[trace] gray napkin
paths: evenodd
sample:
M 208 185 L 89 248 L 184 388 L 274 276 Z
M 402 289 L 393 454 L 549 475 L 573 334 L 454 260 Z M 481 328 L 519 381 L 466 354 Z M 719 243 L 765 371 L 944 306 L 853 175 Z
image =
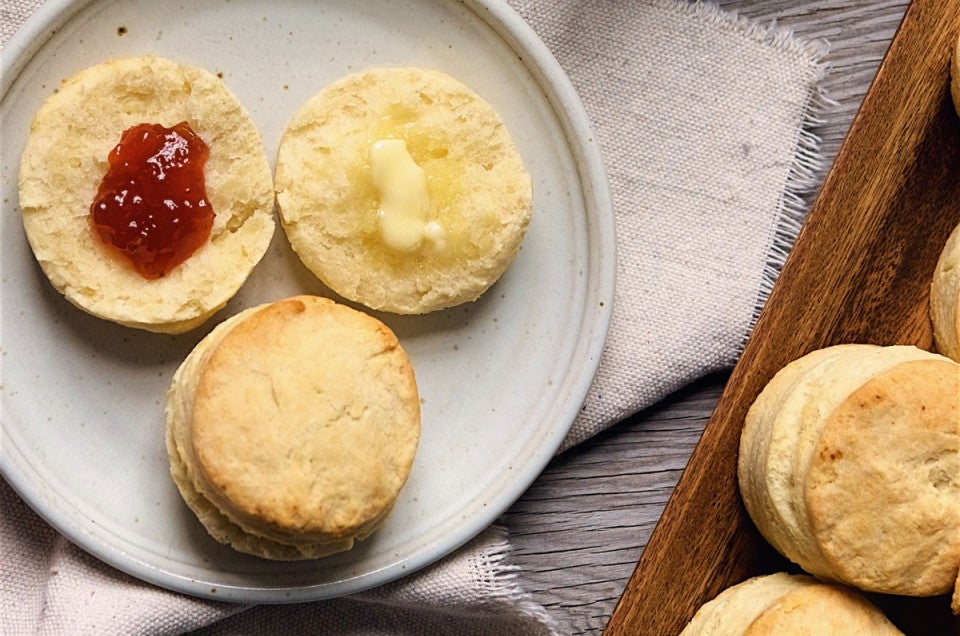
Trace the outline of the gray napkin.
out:
M 594 124 L 610 177 L 618 235 L 618 286 L 611 330 L 596 380 L 563 448 L 576 444 L 708 372 L 732 366 L 798 232 L 804 211 L 801 196 L 813 186 L 819 164 L 817 142 L 810 129 L 825 101 L 819 89 L 823 45 L 801 42 L 785 31 L 739 19 L 710 5 L 679 0 L 592 1 L 511 0 L 511 4 L 536 30 L 571 77 Z M 156 588 L 111 569 L 73 546 L 35 516 L 4 482 L 0 487 L 0 633 L 175 634 L 203 628 L 204 633 L 258 633 L 264 630 L 348 634 L 541 634 L 553 632 L 552 620 L 517 584 L 516 571 L 509 563 L 509 539 L 503 527 L 491 527 L 471 543 L 432 567 L 376 590 L 346 598 L 291 606 L 243 606 L 195 599 Z M 0 42 L 5 42 L 41 2 L 34 0 L 5 0 L 0 15 Z

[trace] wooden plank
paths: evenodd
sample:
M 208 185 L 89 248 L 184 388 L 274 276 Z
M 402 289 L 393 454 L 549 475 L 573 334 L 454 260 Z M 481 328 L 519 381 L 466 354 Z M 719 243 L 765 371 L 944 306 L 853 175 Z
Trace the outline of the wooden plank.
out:
M 700 605 L 730 585 L 756 574 L 789 567 L 758 535 L 742 506 L 736 484 L 736 452 L 744 413 L 763 386 L 783 365 L 811 350 L 844 342 L 899 343 L 933 347 L 927 307 L 929 284 L 937 256 L 949 232 L 960 220 L 960 124 L 949 100 L 949 60 L 960 23 L 960 0 L 914 0 L 908 9 L 762 315 L 695 450 L 607 626 L 606 635 L 677 634 Z M 906 633 L 960 634 L 960 625 L 950 616 L 946 597 L 917 600 L 890 597 L 877 599 Z

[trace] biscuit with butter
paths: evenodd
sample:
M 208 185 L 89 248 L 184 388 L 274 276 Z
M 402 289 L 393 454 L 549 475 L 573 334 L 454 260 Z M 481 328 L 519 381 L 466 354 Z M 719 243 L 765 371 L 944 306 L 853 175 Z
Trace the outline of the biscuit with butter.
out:
M 877 636 L 902 634 L 877 607 L 856 591 L 837 585 L 824 583 L 806 575 L 794 575 L 781 572 L 757 576 L 728 588 L 702 606 L 681 633 L 681 636 L 777 636 L 785 634 L 842 634 L 846 636 Z
M 86 69 L 64 81 L 35 114 L 21 161 L 19 177 L 20 203 L 26 236 L 40 266 L 55 288 L 77 307 L 95 316 L 131 327 L 157 332 L 180 333 L 202 324 L 233 297 L 267 249 L 274 231 L 272 178 L 260 136 L 245 110 L 220 79 L 208 71 L 157 57 L 145 56 L 113 59 Z M 124 132 L 145 123 L 171 128 L 184 121 L 209 149 L 203 176 L 207 197 L 214 213 L 209 237 L 183 262 L 158 279 L 145 278 L 122 253 L 99 236 L 91 220 L 93 202 L 108 168 L 108 157 L 118 145 Z M 181 206 L 176 214 L 190 213 Z M 181 205 L 170 199 L 168 206 Z
M 952 590 L 960 563 L 960 399 L 960 365 L 947 358 L 909 346 L 841 345 L 814 352 L 787 365 L 765 387 L 747 413 L 741 438 L 737 475 L 745 507 L 762 535 L 782 554 L 819 578 L 842 582 L 867 591 L 915 596 L 933 596 Z
M 403 314 L 421 314 L 475 300 L 500 278 L 518 252 L 532 214 L 531 178 L 505 125 L 493 108 L 463 83 L 441 72 L 418 68 L 375 68 L 347 76 L 316 93 L 290 120 L 279 144 L 275 181 L 281 222 L 292 246 L 308 269 L 337 294 L 373 309 Z
M 375 318 L 328 299 L 311 296 L 298 296 L 244 310 L 220 324 L 194 348 L 174 375 L 167 397 L 166 441 L 172 476 L 184 499 L 213 538 L 246 553 L 276 560 L 312 559 L 347 550 L 384 523 L 410 473 L 420 434 L 420 405 L 414 374 L 408 357 L 391 330 Z

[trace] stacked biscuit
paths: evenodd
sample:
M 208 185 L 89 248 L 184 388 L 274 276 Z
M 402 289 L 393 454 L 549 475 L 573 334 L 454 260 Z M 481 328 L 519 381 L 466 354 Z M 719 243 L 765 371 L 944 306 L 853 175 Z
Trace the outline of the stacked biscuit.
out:
M 935 596 L 954 590 L 954 611 L 958 611 L 956 587 L 960 565 L 960 365 L 949 358 L 913 347 L 845 344 L 814 351 L 786 365 L 766 385 L 748 410 L 741 436 L 738 463 L 738 479 L 743 502 L 756 527 L 775 549 L 819 580 L 836 584 L 831 594 L 843 596 L 855 591 L 914 596 Z M 799 629 L 801 633 L 898 633 L 875 608 L 862 600 L 830 609 L 810 592 L 793 593 L 798 581 L 813 581 L 810 577 L 792 579 L 783 574 L 750 580 L 725 592 L 703 607 L 687 628 L 686 634 L 773 634 L 760 626 Z M 842 627 L 829 620 L 854 621 Z
M 299 296 L 247 309 L 221 323 L 194 348 L 175 374 L 167 399 L 167 445 L 172 475 L 184 499 L 213 537 L 245 553 L 281 560 L 315 558 L 352 548 L 354 541 L 365 538 L 385 521 L 409 475 L 420 434 L 419 398 L 411 363 L 391 330 L 371 316 L 324 298 Z
M 844 586 L 823 583 L 810 576 L 776 573 L 754 577 L 725 590 L 715 598 L 702 606 L 682 632 L 680 636 L 724 636 L 738 634 L 753 636 L 777 636 L 781 634 L 841 634 L 845 636 L 880 636 L 902 634 L 879 609 L 860 594 Z
M 935 341 L 940 352 L 954 360 L 960 362 L 960 268 L 960 226 L 957 226 L 951 233 L 942 249 L 936 265 L 930 291 L 930 311 Z M 956 111 L 960 115 L 960 37 L 958 37 L 951 61 L 951 78 L 950 85 L 952 100 Z M 952 600 L 953 613 L 960 615 L 960 573 L 958 575 Z
M 741 437 L 738 476 L 744 504 L 761 533 L 776 549 L 813 575 L 873 592 L 919 596 L 938 595 L 952 589 L 960 564 L 960 365 L 944 357 L 909 346 L 840 345 L 813 352 L 787 365 L 769 382 L 748 411 Z

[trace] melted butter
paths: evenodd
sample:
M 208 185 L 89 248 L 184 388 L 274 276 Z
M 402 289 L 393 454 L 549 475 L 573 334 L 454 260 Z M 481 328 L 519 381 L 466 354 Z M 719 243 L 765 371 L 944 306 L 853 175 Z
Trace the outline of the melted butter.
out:
M 404 252 L 416 251 L 426 239 L 438 249 L 443 249 L 445 242 L 444 229 L 438 221 L 430 220 L 431 204 L 425 171 L 414 161 L 402 139 L 381 139 L 372 144 L 370 150 L 370 166 L 372 182 L 379 198 L 378 218 L 380 239 L 391 248 Z

